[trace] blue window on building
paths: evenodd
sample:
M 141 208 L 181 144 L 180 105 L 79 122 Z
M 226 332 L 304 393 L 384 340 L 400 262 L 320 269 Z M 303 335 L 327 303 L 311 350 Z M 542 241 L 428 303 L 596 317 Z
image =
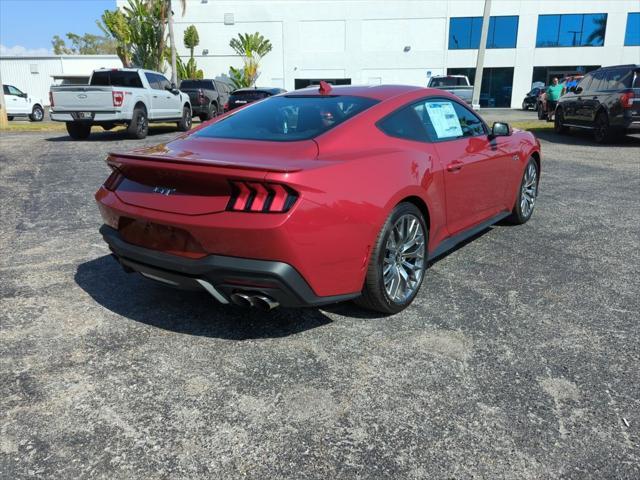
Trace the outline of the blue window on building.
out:
M 466 49 L 476 49 L 479 47 L 482 27 L 482 17 L 459 17 L 450 19 L 449 38 L 449 50 Z M 497 16 L 490 18 L 489 28 L 486 47 L 491 49 L 494 48 L 515 48 L 517 43 L 518 21 L 518 16 Z
M 603 46 L 605 37 L 607 20 L 607 14 L 574 14 L 552 15 L 539 15 L 538 20 L 536 47 L 565 47 L 588 46 Z
M 624 45 L 627 46 L 640 46 L 640 12 L 628 13 Z

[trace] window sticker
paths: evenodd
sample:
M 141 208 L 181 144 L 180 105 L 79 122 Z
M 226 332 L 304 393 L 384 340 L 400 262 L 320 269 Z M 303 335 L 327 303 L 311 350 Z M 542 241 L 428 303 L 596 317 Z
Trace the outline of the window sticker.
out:
M 463 135 L 461 125 L 452 103 L 444 101 L 446 102 L 429 102 L 426 104 L 428 114 L 438 139 L 460 137 Z

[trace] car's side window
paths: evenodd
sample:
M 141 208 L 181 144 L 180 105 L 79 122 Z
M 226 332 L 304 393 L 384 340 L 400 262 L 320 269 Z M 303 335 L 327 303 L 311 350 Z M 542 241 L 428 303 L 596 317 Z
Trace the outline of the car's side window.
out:
M 378 127 L 385 133 L 390 136 L 414 141 L 427 142 L 430 140 L 417 108 L 424 107 L 424 103 L 420 103 L 404 107 L 394 112 L 378 122 Z
M 145 72 L 145 76 L 149 84 L 152 89 L 159 89 L 158 83 L 155 75 L 151 73 Z
M 443 99 L 427 100 L 424 104 L 424 113 L 422 116 L 425 127 L 434 141 L 441 141 L 459 138 L 479 136 L 486 134 L 485 126 L 481 119 L 468 109 L 454 101 Z
M 18 89 L 10 85 L 8 86 L 9 94 L 12 95 L 20 96 L 23 93 Z
M 590 87 L 593 77 L 593 75 L 589 74 L 588 74 L 580 81 L 576 88 L 581 88 L 581 92 L 584 92 L 589 91 Z
M 170 89 L 171 84 L 163 75 L 155 74 L 156 80 L 158 84 L 158 89 L 162 90 L 166 90 Z

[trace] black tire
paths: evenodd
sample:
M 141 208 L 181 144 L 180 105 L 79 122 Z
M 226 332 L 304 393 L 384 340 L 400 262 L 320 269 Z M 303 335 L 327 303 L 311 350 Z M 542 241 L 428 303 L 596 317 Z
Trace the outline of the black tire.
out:
M 601 111 L 597 115 L 594 124 L 594 140 L 598 143 L 602 144 L 611 142 L 615 137 L 615 132 L 610 126 L 607 114 Z
M 560 109 L 557 109 L 554 119 L 554 131 L 559 134 L 567 133 L 569 129 L 564 123 L 564 116 L 563 111 L 560 107 Z
M 544 110 L 544 109 L 540 103 L 538 103 L 537 106 L 537 116 L 539 120 L 545 120 L 546 118 L 546 113 Z
M 72 139 L 77 140 L 87 139 L 90 135 L 91 131 L 91 124 L 86 123 L 74 122 L 66 122 L 66 128 L 69 135 Z
M 214 118 L 218 115 L 218 111 L 217 106 L 215 103 L 211 103 L 208 108 L 207 112 L 203 114 L 202 113 L 199 117 L 202 122 L 210 120 Z
M 143 139 L 148 135 L 149 126 L 146 108 L 139 106 L 134 108 L 131 121 L 127 127 L 127 134 L 130 138 L 137 139 Z
M 179 131 L 185 132 L 190 130 L 192 125 L 192 116 L 191 109 L 188 105 L 184 105 L 182 119 L 177 123 L 177 127 Z
M 15 117 L 10 115 L 8 116 L 7 117 L 8 121 L 12 121 L 14 118 Z
M 399 203 L 391 213 L 382 227 L 371 255 L 363 289 L 362 296 L 356 299 L 355 303 L 364 308 L 386 314 L 393 314 L 401 311 L 411 304 L 418 292 L 423 281 L 427 263 L 428 230 L 421 212 L 413 203 Z M 421 269 L 421 276 L 419 282 L 410 296 L 403 301 L 397 302 L 391 299 L 386 290 L 384 282 L 383 267 L 387 250 L 387 242 L 397 221 L 406 215 L 417 218 L 422 229 L 424 241 L 424 254 Z
M 519 188 L 517 197 L 511 214 L 506 220 L 513 224 L 518 225 L 526 223 L 531 217 L 535 209 L 535 199 L 538 195 L 539 175 L 539 170 L 538 165 L 534 159 L 530 157 L 524 170 Z M 531 165 L 535 170 L 535 189 L 533 197 L 534 198 L 534 202 L 528 212 L 523 211 L 523 198 L 525 194 L 525 188 L 527 181 L 527 173 Z M 526 189 L 530 195 L 531 189 Z
M 32 112 L 29 116 L 30 121 L 35 122 L 39 122 L 43 121 L 44 117 L 44 109 L 39 105 L 37 104 L 33 106 Z

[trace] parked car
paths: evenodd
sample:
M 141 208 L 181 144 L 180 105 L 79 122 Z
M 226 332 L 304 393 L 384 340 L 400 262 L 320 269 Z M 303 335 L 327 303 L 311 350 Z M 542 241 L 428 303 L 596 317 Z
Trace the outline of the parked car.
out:
M 121 69 L 101 69 L 93 71 L 88 85 L 52 86 L 50 92 L 51 120 L 65 122 L 68 133 L 74 139 L 86 139 L 90 135 L 91 127 L 97 125 L 109 130 L 118 125 L 126 125 L 129 137 L 140 139 L 147 137 L 149 122 L 176 122 L 178 130 L 187 131 L 191 128 L 192 122 L 191 106 L 189 96 L 181 92 L 160 73 L 148 70 L 123 68 Z
M 228 104 L 226 106 L 225 111 L 229 111 L 239 107 L 241 107 L 253 102 L 267 98 L 271 96 L 286 92 L 286 89 L 278 88 L 252 87 L 250 88 L 246 88 L 238 89 L 232 92 L 229 98 Z
M 530 132 L 512 130 L 506 123 L 495 123 L 491 128 L 458 97 L 439 90 L 407 86 L 330 86 L 323 81 L 319 89 L 308 88 L 266 99 L 219 118 L 169 143 L 129 153 L 112 154 L 106 159 L 113 172 L 95 194 L 104 222 L 101 233 L 124 269 L 175 287 L 207 290 L 218 302 L 265 308 L 314 306 L 354 299 L 364 307 L 386 313 L 398 312 L 410 304 L 420 289 L 428 262 L 505 217 L 518 225 L 527 222 L 534 210 L 540 175 L 540 144 Z
M 224 82 L 211 79 L 193 80 L 185 79 L 180 84 L 180 90 L 184 93 L 189 95 L 193 116 L 198 116 L 201 121 L 206 121 L 224 112 L 224 105 L 228 104 L 231 87 Z
M 31 121 L 38 122 L 42 121 L 44 117 L 44 111 L 42 99 L 34 99 L 28 96 L 28 94 L 21 91 L 13 85 L 4 84 L 3 87 L 4 102 L 6 106 L 7 116 L 8 120 L 12 120 L 16 117 L 28 117 Z
M 530 109 L 537 110 L 539 104 L 538 100 L 541 93 L 545 91 L 546 87 L 545 86 L 533 87 L 527 94 L 526 94 L 522 104 L 522 110 L 528 110 Z
M 468 104 L 472 104 L 473 88 L 469 81 L 468 77 L 463 75 L 447 75 L 443 76 L 432 76 L 429 80 L 427 87 L 439 89 L 446 91 L 457 96 L 463 100 Z
M 565 95 L 561 97 L 556 108 L 555 123 L 555 130 L 559 133 L 567 132 L 572 127 L 591 130 L 597 143 L 604 143 L 610 141 L 632 130 L 640 130 L 640 64 L 631 64 L 600 68 L 587 74 L 578 85 Z

